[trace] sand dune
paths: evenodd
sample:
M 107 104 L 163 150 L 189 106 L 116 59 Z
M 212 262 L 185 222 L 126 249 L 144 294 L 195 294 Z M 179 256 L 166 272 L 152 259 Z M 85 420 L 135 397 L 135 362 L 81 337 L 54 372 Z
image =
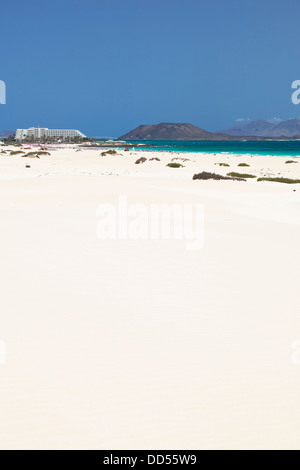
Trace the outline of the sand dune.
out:
M 179 155 L 157 152 L 121 152 L 116 156 L 101 156 L 98 150 L 52 150 L 51 155 L 29 160 L 19 156 L 0 155 L 0 252 L 1 318 L 0 339 L 6 350 L 5 364 L 0 364 L 0 445 L 2 449 L 25 448 L 172 449 L 251 448 L 298 448 L 300 373 L 300 364 L 292 360 L 293 343 L 300 339 L 299 292 L 300 185 L 250 181 L 192 181 L 193 174 L 209 170 L 223 175 L 231 171 L 300 179 L 300 164 L 285 164 L 285 158 L 217 155 Z M 204 209 L 204 244 L 201 250 L 187 251 L 183 240 L 100 240 L 97 236 L 97 210 L 100 204 L 117 204 L 121 195 L 132 204 L 202 204 Z M 165 165 L 175 157 L 191 159 L 182 163 L 184 168 L 170 168 Z M 139 166 L 134 163 L 142 154 L 149 160 Z M 250 167 L 237 167 L 240 162 L 248 163 Z M 228 163 L 230 167 L 215 165 L 222 162 Z M 161 161 L 148 161 L 155 156 Z

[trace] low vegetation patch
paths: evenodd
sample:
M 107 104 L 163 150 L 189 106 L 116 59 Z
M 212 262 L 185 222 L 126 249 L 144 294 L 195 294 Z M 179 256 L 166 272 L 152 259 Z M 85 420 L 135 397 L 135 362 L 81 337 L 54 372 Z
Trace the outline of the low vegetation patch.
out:
M 152 157 L 154 158 L 150 158 L 149 161 L 159 161 L 161 160 L 157 157 Z
M 26 152 L 20 151 L 12 151 L 11 150 L 10 155 L 16 155 L 23 154 Z
M 51 154 L 49 152 L 45 151 L 37 151 L 36 154 L 39 155 L 46 155 L 50 156 Z
M 277 182 L 289 184 L 298 184 L 300 183 L 300 179 L 293 179 L 281 177 L 260 177 L 262 178 L 258 178 L 257 181 L 264 181 Z
M 139 158 L 139 159 L 135 161 L 135 164 L 139 164 L 143 163 L 147 161 L 147 158 L 143 157 Z
M 239 163 L 238 166 L 241 167 L 249 167 L 250 165 L 246 163 Z
M 173 162 L 174 163 L 169 163 L 165 166 L 167 166 L 171 168 L 179 168 L 184 167 L 182 164 Z
M 226 163 L 215 163 L 215 165 L 218 165 L 224 167 L 230 167 L 230 165 Z
M 203 173 L 196 174 L 193 176 L 193 180 L 199 179 L 202 180 L 208 180 L 212 179 L 213 180 L 231 180 L 242 181 L 246 181 L 245 179 L 236 177 L 230 177 L 217 174 L 213 173 L 205 172 L 201 172 Z
M 38 158 L 38 159 L 40 158 L 38 154 L 36 153 L 38 152 L 30 152 L 26 154 L 21 155 L 23 156 L 22 157 L 34 158 Z
M 101 153 L 101 156 L 110 155 L 117 155 L 117 151 L 113 149 L 112 149 L 105 151 Z
M 284 162 L 286 163 L 284 164 L 298 163 L 297 161 L 293 160 L 288 160 Z
M 247 174 L 235 172 L 229 172 L 231 173 L 227 173 L 227 176 L 238 178 L 256 178 L 256 176 L 251 174 Z
M 30 156 L 34 156 L 37 155 L 37 152 L 29 152 L 26 154 L 24 154 L 24 157 Z
M 188 158 L 179 157 L 175 157 L 171 160 L 173 161 L 178 160 L 185 162 L 186 161 L 190 161 L 190 159 Z

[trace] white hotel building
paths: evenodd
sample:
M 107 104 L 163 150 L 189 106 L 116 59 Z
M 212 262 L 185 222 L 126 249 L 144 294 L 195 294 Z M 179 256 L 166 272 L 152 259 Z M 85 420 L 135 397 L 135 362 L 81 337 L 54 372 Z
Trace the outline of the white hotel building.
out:
M 54 129 L 42 128 L 38 127 L 36 128 L 32 127 L 28 129 L 17 129 L 15 137 L 16 140 L 23 140 L 29 138 L 40 139 L 44 137 L 55 138 L 60 139 L 73 138 L 77 137 L 80 138 L 84 138 L 86 137 L 83 133 L 78 130 L 70 129 Z

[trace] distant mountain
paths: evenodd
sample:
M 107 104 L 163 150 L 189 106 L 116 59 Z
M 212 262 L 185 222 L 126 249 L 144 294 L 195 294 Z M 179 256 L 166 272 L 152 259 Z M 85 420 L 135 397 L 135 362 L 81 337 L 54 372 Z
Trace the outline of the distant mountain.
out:
M 272 131 L 276 125 L 273 124 L 265 120 L 256 120 L 251 122 L 233 127 L 220 132 L 236 136 L 270 136 Z
M 126 140 L 212 140 L 214 134 L 204 130 L 191 124 L 185 123 L 161 123 L 154 125 L 141 125 L 127 133 L 119 137 L 119 139 Z
M 279 124 L 273 124 L 267 121 L 263 120 L 257 120 L 222 131 L 224 133 L 228 135 L 237 136 L 249 136 L 272 137 L 282 137 L 284 136 L 289 137 L 300 136 L 300 119 L 290 119 L 290 120 L 282 122 Z
M 142 125 L 117 138 L 120 140 L 209 140 L 223 141 L 234 140 L 260 140 L 275 139 L 283 140 L 287 138 L 291 139 L 296 136 L 300 136 L 300 119 L 294 119 L 275 125 L 263 120 L 254 121 L 250 123 L 239 126 L 217 133 L 213 133 L 188 123 L 162 123 L 154 125 Z
M 299 137 L 300 133 L 300 119 L 291 119 L 284 122 L 282 122 L 273 128 L 271 135 L 273 137 L 278 137 L 283 136 L 292 137 L 298 135 Z
M 11 131 L 3 130 L 5 131 L 1 131 L 0 134 L 0 138 L 6 138 L 10 136 L 10 135 L 14 135 L 15 133 L 15 131 Z

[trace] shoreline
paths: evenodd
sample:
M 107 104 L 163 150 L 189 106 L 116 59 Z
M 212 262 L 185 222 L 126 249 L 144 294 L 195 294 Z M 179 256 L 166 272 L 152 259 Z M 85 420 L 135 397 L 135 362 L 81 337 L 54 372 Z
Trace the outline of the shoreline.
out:
M 26 146 L 20 147 L 0 147 L 0 179 L 7 177 L 11 178 L 16 177 L 41 176 L 74 174 L 78 175 L 103 176 L 111 173 L 120 175 L 130 175 L 136 177 L 147 176 L 192 179 L 194 175 L 203 171 L 218 174 L 224 176 L 231 172 L 252 175 L 256 178 L 248 178 L 247 184 L 258 183 L 257 178 L 271 177 L 276 178 L 287 178 L 296 180 L 300 179 L 300 162 L 299 157 L 291 156 L 285 156 L 277 157 L 268 155 L 236 154 L 224 152 L 220 153 L 168 151 L 149 149 L 125 150 L 118 148 L 82 148 L 72 145 L 58 146 L 46 146 L 42 147 L 51 155 L 42 154 L 35 158 L 26 157 L 27 153 L 37 152 L 39 147 Z M 176 163 L 182 166 L 176 168 L 167 168 L 170 163 Z M 141 157 L 146 159 L 143 163 L 135 164 Z M 11 150 L 21 152 L 16 155 L 10 155 Z M 259 182 L 259 184 L 271 184 L 268 182 Z M 115 153 L 104 154 L 111 151 Z

